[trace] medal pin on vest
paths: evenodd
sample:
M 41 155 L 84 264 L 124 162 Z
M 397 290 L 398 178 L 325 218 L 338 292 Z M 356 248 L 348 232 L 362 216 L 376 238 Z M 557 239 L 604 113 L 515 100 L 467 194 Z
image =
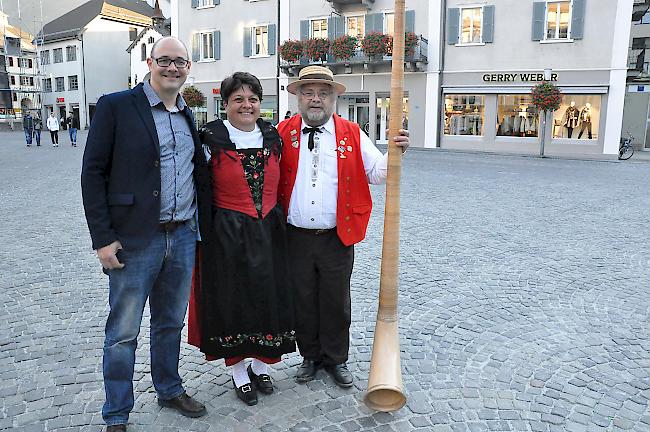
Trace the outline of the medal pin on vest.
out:
M 292 147 L 296 148 L 300 147 L 299 146 L 297 131 L 296 129 L 292 129 L 290 132 L 291 138 L 291 143 Z

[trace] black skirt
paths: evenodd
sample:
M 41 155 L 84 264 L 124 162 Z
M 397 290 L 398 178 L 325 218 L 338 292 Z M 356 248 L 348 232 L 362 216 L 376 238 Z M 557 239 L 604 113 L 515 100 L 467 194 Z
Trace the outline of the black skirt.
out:
M 293 301 L 288 272 L 288 261 L 285 216 L 279 204 L 263 219 L 257 219 L 236 211 L 221 208 L 216 209 L 213 220 L 213 240 L 203 246 L 201 261 L 202 332 L 201 351 L 216 358 L 260 356 L 270 358 L 277 358 L 283 354 L 295 351 L 295 342 Z

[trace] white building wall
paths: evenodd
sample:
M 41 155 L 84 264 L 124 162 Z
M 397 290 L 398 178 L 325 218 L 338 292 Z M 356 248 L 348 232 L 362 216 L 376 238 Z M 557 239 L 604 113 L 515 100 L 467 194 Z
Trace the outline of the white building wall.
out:
M 54 110 L 56 117 L 60 118 L 62 109 L 67 113 L 71 111 L 72 106 L 79 106 L 80 112 L 80 124 L 83 129 L 84 125 L 84 115 L 85 111 L 83 101 L 83 75 L 82 70 L 83 54 L 81 48 L 81 41 L 74 39 L 51 42 L 44 44 L 41 51 L 49 51 L 50 60 L 49 64 L 43 65 L 41 73 L 43 78 L 50 78 L 52 85 L 52 92 L 42 92 L 42 103 L 44 111 Z M 66 47 L 74 45 L 76 52 L 76 60 L 72 61 L 67 61 Z M 68 76 L 76 75 L 78 80 L 78 90 L 69 90 Z M 54 63 L 54 49 L 62 48 L 63 58 L 63 63 Z M 64 91 L 56 91 L 56 77 L 64 77 Z M 43 112 L 43 118 L 49 114 L 49 112 Z M 40 87 L 44 89 L 43 82 Z
M 135 87 L 139 83 L 143 82 L 149 71 L 146 59 L 150 55 L 152 46 L 155 42 L 163 37 L 160 33 L 153 29 L 149 29 L 145 33 L 138 41 L 131 51 L 130 56 L 131 71 L 130 74 L 130 83 L 131 87 Z M 142 57 L 142 46 L 144 44 L 146 53 L 144 61 Z M 153 42 L 149 42 L 152 37 Z

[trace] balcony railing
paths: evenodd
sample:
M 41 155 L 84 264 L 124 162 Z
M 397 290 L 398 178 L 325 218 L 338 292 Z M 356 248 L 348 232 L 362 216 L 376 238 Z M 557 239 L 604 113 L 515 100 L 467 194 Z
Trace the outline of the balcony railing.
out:
M 360 49 L 350 59 L 339 59 L 329 55 L 321 61 L 309 62 L 306 58 L 293 62 L 288 62 L 282 59 L 280 67 L 286 75 L 291 76 L 297 75 L 300 69 L 308 65 L 314 63 L 329 66 L 336 73 L 352 73 L 352 67 L 362 67 L 370 73 L 384 65 L 389 65 L 392 60 L 392 56 L 369 56 Z M 418 42 L 412 55 L 405 56 L 404 60 L 408 69 L 415 71 L 421 71 L 425 70 L 428 63 L 428 40 L 420 35 L 418 39 Z

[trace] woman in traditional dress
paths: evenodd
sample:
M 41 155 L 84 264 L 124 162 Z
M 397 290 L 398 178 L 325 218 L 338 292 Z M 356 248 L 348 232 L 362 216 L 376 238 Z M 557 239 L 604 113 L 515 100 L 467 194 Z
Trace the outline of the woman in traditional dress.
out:
M 207 124 L 198 132 L 210 158 L 213 190 L 213 228 L 211 238 L 203 238 L 190 308 L 189 331 L 191 343 L 199 347 L 209 361 L 224 358 L 232 373 L 232 380 L 238 397 L 249 405 L 257 404 L 257 391 L 269 395 L 274 391 L 267 365 L 279 362 L 282 354 L 295 351 L 295 339 L 292 298 L 288 276 L 287 245 L 285 233 L 286 223 L 282 208 L 277 202 L 277 192 L 280 175 L 279 166 L 281 143 L 277 130 L 269 123 L 259 118 L 262 90 L 259 80 L 249 73 L 238 72 L 222 81 L 221 92 L 228 120 L 217 119 Z M 249 366 L 245 364 L 246 358 L 253 358 Z

